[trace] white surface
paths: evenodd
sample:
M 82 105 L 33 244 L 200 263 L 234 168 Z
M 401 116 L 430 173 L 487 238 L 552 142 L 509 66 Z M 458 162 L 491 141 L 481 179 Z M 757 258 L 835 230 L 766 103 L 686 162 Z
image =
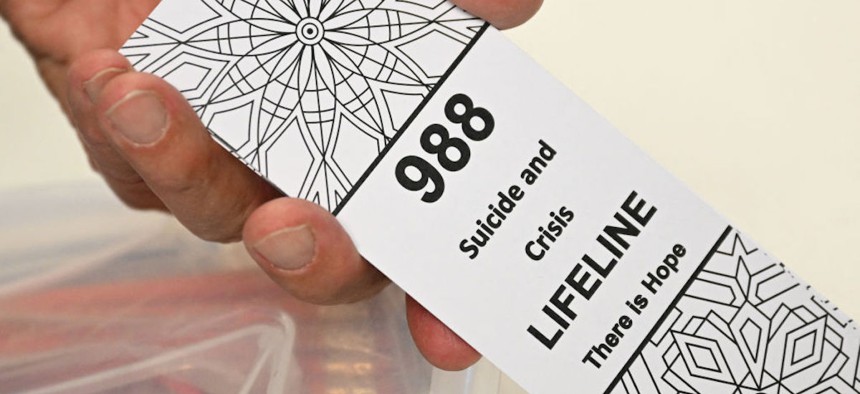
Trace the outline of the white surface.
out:
M 733 222 L 850 314 L 860 317 L 860 302 L 853 297 L 860 272 L 855 244 L 860 240 L 860 207 L 855 198 L 860 188 L 860 74 L 860 24 L 856 24 L 860 3 L 853 0 L 814 1 L 676 0 L 635 1 L 631 0 L 547 0 L 538 18 L 509 35 L 614 124 Z M 68 123 L 38 81 L 29 61 L 4 29 L 0 36 L 0 121 L 4 143 L 0 148 L 0 187 L 7 188 L 93 178 Z
M 0 130 L 3 140 L 0 150 L 0 188 L 10 188 L 97 179 L 97 175 L 91 172 L 83 152 L 73 130 L 46 88 L 42 84 L 31 61 L 25 51 L 11 35 L 4 21 L 0 20 L 0 95 Z
M 575 381 L 582 393 L 599 393 L 607 388 L 727 228 L 727 223 L 591 110 L 493 29 L 486 32 L 417 116 L 413 124 L 386 155 L 338 215 L 358 247 L 380 270 L 532 393 L 553 393 Z M 466 140 L 472 156 L 460 172 L 440 171 L 445 186 L 443 196 L 431 205 L 420 200 L 423 193 L 405 190 L 393 175 L 400 159 L 413 155 L 426 159 L 439 170 L 435 156 L 422 151 L 422 129 L 432 124 L 444 125 L 456 139 L 463 135 L 444 115 L 446 104 L 457 92 L 471 96 L 475 107 L 486 108 L 493 115 L 495 127 L 491 135 L 482 141 Z M 581 360 L 595 344 L 602 343 L 621 315 L 630 317 L 632 322 L 599 369 Z M 655 271 L 676 243 L 685 246 L 686 253 L 655 294 L 639 284 Z M 615 255 L 595 240 L 606 226 L 633 226 L 642 233 L 624 238 L 628 244 L 607 240 L 624 255 Z M 502 206 L 496 193 L 508 191 L 512 184 L 521 190 L 515 206 L 503 215 L 488 212 L 488 205 Z M 549 163 L 533 183 L 520 175 L 538 153 Z M 462 240 L 483 239 L 487 242 L 473 260 L 461 251 Z M 648 298 L 648 308 L 637 316 L 624 303 L 642 294 Z M 572 214 L 554 237 L 542 235 L 552 233 L 550 211 L 561 217 Z M 537 240 L 547 246 L 540 259 L 526 255 L 527 244 Z M 500 225 L 493 231 L 476 235 L 477 219 L 489 224 L 489 213 Z M 805 291 L 781 297 L 781 301 L 798 306 L 810 297 Z M 543 310 L 546 305 L 565 323 L 559 324 Z M 594 259 L 597 269 L 584 262 L 583 253 Z M 555 298 L 570 305 L 565 309 L 550 301 Z M 628 225 L 612 217 L 617 213 Z M 548 145 L 557 153 L 547 154 Z M 576 290 L 575 281 L 585 290 Z
M 854 297 L 860 270 L 857 265 L 860 255 L 854 246 L 860 239 L 860 208 L 855 197 L 860 189 L 860 61 L 860 26 L 856 22 L 860 4 L 855 1 L 679 1 L 549 1 L 540 16 L 525 29 L 512 33 L 517 42 L 620 129 L 734 223 L 853 316 L 860 316 L 860 304 Z M 734 174 L 732 182 L 720 181 L 724 174 Z

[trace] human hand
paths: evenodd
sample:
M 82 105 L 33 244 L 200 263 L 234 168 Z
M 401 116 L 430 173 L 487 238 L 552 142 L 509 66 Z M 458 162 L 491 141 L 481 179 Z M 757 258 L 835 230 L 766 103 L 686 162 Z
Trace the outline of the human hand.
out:
M 319 206 L 303 200 L 284 198 L 271 186 L 217 144 L 180 93 L 160 78 L 133 71 L 130 63 L 116 51 L 155 7 L 159 0 L 0 0 L 0 13 L 33 57 L 40 75 L 75 127 L 92 166 L 129 207 L 162 210 L 172 213 L 183 225 L 202 239 L 221 242 L 244 241 L 250 254 L 273 280 L 300 299 L 319 304 L 349 303 L 371 296 L 387 285 L 387 279 L 363 259 L 335 218 Z M 442 369 L 462 369 L 476 362 L 480 355 L 413 300 L 407 299 L 406 315 L 417 346 L 429 361 Z M 501 28 L 513 27 L 532 17 L 543 0 L 454 0 L 461 7 Z

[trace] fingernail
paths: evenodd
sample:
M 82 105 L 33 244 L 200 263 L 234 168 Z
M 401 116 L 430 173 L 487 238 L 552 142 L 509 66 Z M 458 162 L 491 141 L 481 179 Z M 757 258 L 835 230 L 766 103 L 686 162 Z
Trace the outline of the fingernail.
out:
M 267 236 L 253 246 L 253 249 L 269 262 L 276 268 L 288 271 L 292 271 L 300 269 L 306 266 L 313 260 L 315 253 L 315 238 L 309 226 L 304 225 L 296 227 L 288 228 L 277 231 Z
M 165 108 L 161 100 L 155 93 L 147 91 L 132 91 L 111 107 L 106 114 L 107 118 L 121 135 L 135 145 L 151 145 L 159 141 L 165 134 L 168 127 L 168 116 Z
M 92 103 L 95 103 L 100 95 L 105 85 L 112 79 L 118 75 L 127 71 L 125 69 L 115 68 L 107 68 L 97 73 L 83 84 L 85 92 Z

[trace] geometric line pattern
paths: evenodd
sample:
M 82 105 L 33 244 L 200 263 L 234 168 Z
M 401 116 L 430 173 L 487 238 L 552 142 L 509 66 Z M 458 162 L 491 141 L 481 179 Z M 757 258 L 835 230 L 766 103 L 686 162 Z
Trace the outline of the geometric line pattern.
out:
M 860 341 L 856 326 L 850 319 L 775 260 L 737 232 L 732 230 L 661 325 L 624 373 L 612 392 L 632 394 L 701 393 L 747 394 L 764 393 L 860 393 L 860 378 L 858 372 Z
M 180 90 L 220 144 L 288 195 L 311 200 L 333 211 L 485 24 L 444 0 L 164 0 L 120 50 L 138 70 L 158 75 Z

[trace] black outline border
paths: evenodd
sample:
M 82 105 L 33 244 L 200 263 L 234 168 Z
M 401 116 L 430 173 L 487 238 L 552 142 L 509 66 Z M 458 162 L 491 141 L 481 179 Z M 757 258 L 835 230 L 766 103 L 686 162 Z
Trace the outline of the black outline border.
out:
M 393 136 L 389 142 L 366 170 L 362 176 L 357 180 L 346 195 L 332 212 L 333 215 L 337 216 L 353 196 L 388 153 L 399 139 L 409 128 L 413 122 L 424 108 L 435 95 L 438 90 L 442 86 L 488 29 L 490 24 L 485 22 L 472 39 L 440 79 L 436 83 L 430 92 L 413 112 L 397 133 Z
M 677 305 L 681 298 L 685 295 L 689 288 L 707 264 L 717 252 L 719 248 L 728 236 L 734 229 L 730 224 L 724 231 L 715 244 L 714 244 L 696 270 L 666 309 L 663 314 L 630 357 L 623 367 L 609 385 L 603 393 L 608 394 L 613 390 L 622 379 L 641 352 Z

